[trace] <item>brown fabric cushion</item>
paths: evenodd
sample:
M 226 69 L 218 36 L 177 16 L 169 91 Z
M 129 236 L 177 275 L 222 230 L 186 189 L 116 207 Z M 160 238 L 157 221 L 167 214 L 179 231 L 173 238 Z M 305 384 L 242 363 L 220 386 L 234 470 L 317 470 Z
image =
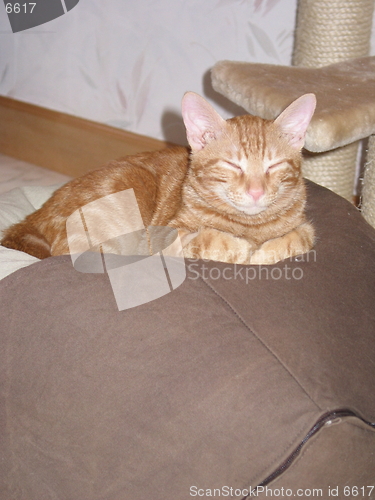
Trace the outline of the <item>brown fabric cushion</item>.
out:
M 51 258 L 19 271 L 0 282 L 1 319 L 0 382 L 0 498 L 15 500 L 100 500 L 186 499 L 221 492 L 233 491 L 227 498 L 244 498 L 247 489 L 268 483 L 268 488 L 322 488 L 328 498 L 328 487 L 343 487 L 348 484 L 362 486 L 374 485 L 375 455 L 375 397 L 375 283 L 375 232 L 349 203 L 325 189 L 308 182 L 308 213 L 317 228 L 318 240 L 314 251 L 307 256 L 271 266 L 235 266 L 213 262 L 187 262 L 188 277 L 179 288 L 155 301 L 119 313 L 107 276 L 75 272 L 69 257 Z

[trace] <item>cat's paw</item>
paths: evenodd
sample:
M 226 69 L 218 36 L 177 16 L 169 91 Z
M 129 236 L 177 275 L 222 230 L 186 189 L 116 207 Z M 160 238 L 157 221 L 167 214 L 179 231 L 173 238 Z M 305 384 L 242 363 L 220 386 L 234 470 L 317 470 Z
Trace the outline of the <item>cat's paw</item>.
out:
M 272 248 L 267 250 L 267 245 L 263 244 L 260 248 L 254 251 L 251 255 L 249 265 L 271 265 L 277 263 L 285 258 L 279 254 Z
M 236 237 L 234 235 L 211 228 L 201 228 L 196 237 L 191 240 L 183 249 L 185 258 L 195 259 L 199 259 L 216 261 L 228 263 L 249 264 L 250 256 L 253 247 L 252 243 L 244 239 Z
M 281 237 L 269 240 L 264 243 L 256 250 L 252 254 L 250 258 L 250 264 L 259 265 L 271 265 L 286 259 L 307 253 L 313 248 L 315 236 L 313 226 L 306 222 Z

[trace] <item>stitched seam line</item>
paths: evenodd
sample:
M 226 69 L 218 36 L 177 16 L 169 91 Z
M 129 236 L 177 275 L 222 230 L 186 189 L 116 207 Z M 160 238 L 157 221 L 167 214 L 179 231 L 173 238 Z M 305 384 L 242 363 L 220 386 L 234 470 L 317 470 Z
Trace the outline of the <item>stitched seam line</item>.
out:
M 210 284 L 200 276 L 201 279 L 209 289 L 213 291 L 228 307 L 235 315 L 239 320 L 246 328 L 250 332 L 254 335 L 257 339 L 266 349 L 278 362 L 297 384 L 303 392 L 321 413 L 323 410 L 319 406 L 313 399 L 307 391 L 278 357 L 264 342 L 249 326 L 242 317 L 226 299 Z M 267 466 L 271 467 L 276 467 L 279 463 L 281 458 L 290 448 L 301 433 L 304 429 L 300 429 L 288 443 L 284 448 L 272 462 L 272 463 Z M 252 484 L 256 478 L 254 477 L 250 479 L 249 484 Z M 264 473 L 264 471 L 260 473 L 261 477 Z
M 286 366 L 264 341 L 253 331 L 238 312 L 234 308 L 214 287 L 201 277 L 202 281 L 226 304 L 242 323 L 259 341 L 272 355 L 280 364 L 287 372 L 298 385 L 320 412 L 323 409 L 317 404 L 309 393 L 295 377 Z

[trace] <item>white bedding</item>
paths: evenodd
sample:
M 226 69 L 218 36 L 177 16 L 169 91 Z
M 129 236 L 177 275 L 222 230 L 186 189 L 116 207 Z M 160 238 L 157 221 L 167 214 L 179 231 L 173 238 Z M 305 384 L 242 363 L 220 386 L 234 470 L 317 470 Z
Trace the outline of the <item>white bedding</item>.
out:
M 27 215 L 41 207 L 42 205 L 61 184 L 52 186 L 31 186 L 16 188 L 6 193 L 0 194 L 0 232 L 15 223 L 20 221 Z M 20 251 L 13 250 L 0 246 L 0 279 L 1 279 L 19 269 L 39 261 L 39 259 Z
M 7 192 L 15 188 L 25 186 L 48 186 L 66 182 L 71 179 L 66 175 L 32 164 L 4 155 L 0 153 L 0 194 Z
M 70 179 L 68 176 L 0 154 L 0 232 L 11 225 L 21 220 L 27 215 L 40 207 L 51 195 L 58 187 Z M 25 266 L 38 262 L 38 259 L 23 252 L 7 249 L 0 245 L 0 279 Z

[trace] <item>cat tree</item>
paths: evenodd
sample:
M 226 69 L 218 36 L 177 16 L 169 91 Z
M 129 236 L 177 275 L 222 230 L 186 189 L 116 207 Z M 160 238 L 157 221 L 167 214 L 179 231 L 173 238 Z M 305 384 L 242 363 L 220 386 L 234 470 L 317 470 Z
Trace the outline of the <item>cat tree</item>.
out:
M 361 211 L 366 220 L 375 228 L 375 135 L 371 135 L 369 139 L 366 163 L 365 168 L 363 182 L 362 194 L 361 201 Z
M 369 55 L 372 20 L 374 4 L 374 0 L 298 0 L 297 22 L 293 60 L 292 64 L 299 67 L 317 68 Z M 317 156 L 306 156 L 303 167 L 305 176 L 318 183 L 330 188 L 348 199 L 352 199 L 359 143 L 358 141 Z
M 369 52 L 374 0 L 300 0 L 298 4 L 296 33 L 292 67 L 222 61 L 212 69 L 212 80 L 214 88 L 253 114 L 272 119 L 294 99 L 303 93 L 313 92 L 317 94 L 318 106 L 309 130 L 305 146 L 308 152 L 304 159 L 303 168 L 304 175 L 312 180 L 329 188 L 352 201 L 358 152 L 358 141 L 375 133 L 375 58 L 366 57 Z M 371 138 L 365 176 L 366 185 L 363 190 L 363 212 L 368 221 L 373 210 L 373 225 L 375 225 L 375 176 L 372 172 L 372 165 L 375 161 L 375 141 Z

